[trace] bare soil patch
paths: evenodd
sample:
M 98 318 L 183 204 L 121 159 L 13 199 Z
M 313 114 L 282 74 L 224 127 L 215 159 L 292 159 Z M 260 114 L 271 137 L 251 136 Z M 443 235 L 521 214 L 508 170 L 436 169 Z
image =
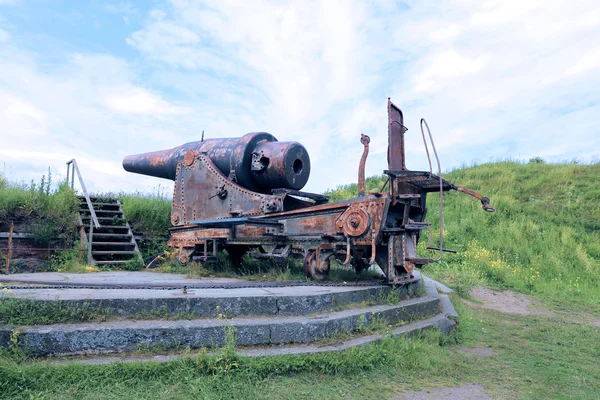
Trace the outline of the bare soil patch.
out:
M 529 296 L 507 290 L 501 291 L 492 290 L 481 286 L 478 286 L 472 289 L 471 296 L 480 302 L 482 307 L 495 310 L 506 313 L 525 315 L 532 315 L 553 316 L 553 313 L 548 311 L 539 309 L 535 307 L 535 303 Z
M 480 356 L 492 356 L 496 354 L 491 348 L 487 347 L 473 347 L 461 346 L 457 349 L 461 352 Z
M 447 387 L 432 389 L 424 389 L 420 391 L 408 391 L 397 396 L 393 400 L 430 400 L 439 399 L 452 400 L 456 399 L 467 400 L 487 400 L 491 397 L 487 394 L 482 386 L 473 384 L 466 384 L 458 387 Z

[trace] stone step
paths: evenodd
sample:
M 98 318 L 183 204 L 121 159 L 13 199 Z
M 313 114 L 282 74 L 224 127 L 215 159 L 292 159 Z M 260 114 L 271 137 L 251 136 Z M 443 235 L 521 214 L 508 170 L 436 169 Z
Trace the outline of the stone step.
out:
M 133 255 L 137 253 L 134 251 L 116 251 L 109 250 L 105 251 L 92 251 L 92 255 Z
M 383 334 L 382 333 L 370 334 L 337 341 L 331 344 L 309 344 L 278 346 L 267 345 L 263 346 L 254 346 L 250 348 L 236 348 L 236 353 L 242 356 L 251 357 L 263 357 L 289 355 L 311 354 L 340 351 L 377 342 L 388 336 L 407 336 L 427 330 L 438 329 L 444 334 L 448 334 L 458 323 L 458 316 L 451 302 L 443 294 L 439 296 L 442 301 L 440 313 L 432 317 L 425 319 L 408 323 Z M 145 355 L 118 354 L 83 356 L 72 359 L 57 358 L 56 360 L 49 359 L 49 362 L 63 365 L 75 363 L 79 364 L 98 365 L 115 363 L 140 362 L 168 362 L 188 357 L 187 353 L 178 352 L 166 354 L 157 353 Z
M 198 318 L 215 318 L 220 315 L 232 318 L 260 315 L 303 315 L 314 314 L 338 308 L 370 303 L 373 304 L 385 298 L 391 289 L 385 286 L 364 287 L 344 286 L 296 286 L 263 288 L 255 287 L 226 289 L 222 288 L 186 288 L 185 293 L 181 281 L 173 281 L 171 285 L 179 289 L 95 289 L 90 287 L 78 289 L 17 289 L 13 290 L 13 297 L 28 298 L 34 303 L 51 301 L 57 303 L 57 307 L 74 309 L 87 308 L 101 311 L 104 316 L 126 317 L 163 312 L 173 315 L 185 313 Z M 101 285 L 108 281 L 95 279 L 94 276 L 108 273 L 98 273 L 76 278 L 82 283 Z M 124 263 L 129 260 L 98 261 L 98 264 L 115 264 Z M 416 285 L 397 289 L 403 293 L 416 290 Z M 137 284 L 142 287 L 146 283 L 150 286 L 153 281 L 137 280 Z M 56 282 L 58 284 L 71 281 L 70 277 Z M 119 282 L 124 285 L 128 284 L 125 277 Z M 125 272 L 115 273 L 124 276 L 128 276 Z M 196 281 L 189 281 L 189 286 L 193 285 Z
M 94 238 L 104 238 L 111 239 L 109 238 L 120 239 L 129 239 L 133 236 L 130 234 L 123 234 L 105 233 L 94 233 Z
M 97 217 L 98 221 L 112 221 L 125 222 L 125 220 L 124 218 L 116 217 Z M 89 215 L 84 215 L 82 216 L 82 220 L 89 222 L 91 218 L 92 217 L 88 214 Z
M 110 210 L 94 209 L 95 213 L 98 214 L 110 214 L 121 215 L 123 214 L 121 210 Z M 79 212 L 82 213 L 89 215 L 90 214 L 90 210 L 88 209 L 80 209 Z
M 131 257 L 130 259 L 116 260 L 96 260 L 96 265 L 100 266 L 107 265 L 118 265 L 125 264 L 131 261 Z
M 95 228 L 94 231 L 94 235 L 96 234 L 98 230 L 106 230 L 110 229 L 121 230 L 126 230 L 128 231 L 129 229 L 130 228 L 125 225 L 103 225 L 101 224 L 99 228 Z
M 395 305 L 380 305 L 320 314 L 315 316 L 242 317 L 229 320 L 220 318 L 168 321 L 160 320 L 138 321 L 113 321 L 98 323 L 60 324 L 43 326 L 19 327 L 19 343 L 33 355 L 70 355 L 115 353 L 134 350 L 140 346 L 159 347 L 163 349 L 182 347 L 196 348 L 222 346 L 225 342 L 228 334 L 235 334 L 236 345 L 243 346 L 274 345 L 310 343 L 340 334 L 345 334 L 365 328 L 375 322 L 391 325 L 406 321 L 413 321 L 428 318 L 439 313 L 439 298 L 437 294 L 403 301 Z M 13 329 L 0 328 L 0 345 L 8 348 Z
M 128 242 L 101 242 L 93 241 L 92 243 L 93 247 L 100 246 L 105 246 L 124 247 L 135 247 L 134 243 Z
M 106 202 L 92 202 L 92 203 L 94 207 L 99 206 L 117 207 L 120 206 L 119 203 L 113 202 L 114 203 Z M 81 204 L 85 207 L 83 208 L 87 207 L 87 202 L 83 201 Z
M 104 197 L 89 196 L 90 199 L 92 203 L 96 203 L 96 202 L 100 203 L 117 204 L 118 204 L 117 199 Z M 82 203 L 86 203 L 86 200 L 84 196 L 77 196 Z

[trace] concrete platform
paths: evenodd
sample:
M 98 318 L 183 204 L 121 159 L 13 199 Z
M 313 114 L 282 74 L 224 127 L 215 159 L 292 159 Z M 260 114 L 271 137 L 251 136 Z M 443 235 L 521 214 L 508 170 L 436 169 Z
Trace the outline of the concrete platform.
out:
M 85 307 L 101 310 L 106 315 L 113 315 L 121 317 L 133 317 L 143 314 L 156 314 L 163 313 L 174 314 L 187 313 L 199 318 L 210 318 L 219 316 L 232 317 L 262 315 L 304 315 L 317 313 L 352 304 L 372 300 L 389 292 L 390 288 L 385 286 L 354 286 L 350 284 L 346 286 L 296 286 L 284 287 L 221 289 L 174 289 L 170 290 L 152 289 L 60 289 L 35 288 L 32 284 L 30 288 L 12 290 L 12 296 L 16 298 L 25 298 L 37 301 L 49 301 L 61 303 L 66 307 Z M 187 279 L 185 275 L 144 272 L 104 272 L 100 273 L 80 274 L 51 273 L 22 274 L 17 278 L 21 281 L 52 281 L 67 284 L 75 282 L 114 283 L 118 282 L 155 283 L 167 282 L 192 284 L 245 282 L 239 279 L 216 278 Z M 419 286 L 419 282 L 402 288 L 407 294 L 413 294 Z
M 435 328 L 447 332 L 456 324 L 457 316 L 447 296 L 438 294 L 434 281 L 420 281 L 403 289 L 413 293 L 420 284 L 424 285 L 426 295 L 411 298 L 392 305 L 383 304 L 367 306 L 366 300 L 384 299 L 389 287 L 300 286 L 268 288 L 218 289 L 188 289 L 187 293 L 177 290 L 40 289 L 29 288 L 13 290 L 12 296 L 42 302 L 60 302 L 70 306 L 94 305 L 121 317 L 125 317 L 155 310 L 164 310 L 170 314 L 182 312 L 193 314 L 193 320 L 120 320 L 95 323 L 61 324 L 12 328 L 0 327 L 0 346 L 7 347 L 14 332 L 19 331 L 19 344 L 33 355 L 84 355 L 129 352 L 145 346 L 156 351 L 185 347 L 196 348 L 222 346 L 225 342 L 228 332 L 234 331 L 238 346 L 269 346 L 259 350 L 247 350 L 248 355 L 261 355 L 278 354 L 279 348 L 270 346 L 306 344 L 343 333 L 346 334 L 369 326 L 375 322 L 387 324 L 409 323 L 393 331 L 397 334 L 405 334 L 430 328 Z M 163 281 L 167 279 L 189 282 L 184 275 L 144 273 L 138 277 L 135 273 L 113 273 L 85 274 L 60 274 L 61 279 L 68 281 L 79 279 L 112 281 L 120 277 Z M 327 346 L 334 350 L 378 340 L 379 334 L 351 340 L 343 346 Z M 288 353 L 316 352 L 320 345 L 311 350 L 307 347 L 287 348 Z M 41 274 L 30 274 L 39 280 Z M 46 277 L 56 279 L 57 275 Z

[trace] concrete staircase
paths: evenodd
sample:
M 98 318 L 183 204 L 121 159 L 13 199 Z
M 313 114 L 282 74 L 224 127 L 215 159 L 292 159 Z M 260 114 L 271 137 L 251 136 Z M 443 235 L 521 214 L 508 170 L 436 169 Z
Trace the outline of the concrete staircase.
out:
M 85 227 L 85 240 L 89 243 L 88 250 L 88 264 L 102 266 L 119 266 L 136 259 L 143 263 L 142 257 L 129 224 L 124 217 L 120 201 L 116 198 L 96 197 L 89 197 L 90 203 L 87 203 L 85 196 L 79 196 L 80 202 L 79 216 L 81 225 Z M 96 227 L 92 220 L 92 213 L 88 204 L 91 204 L 100 226 Z
M 41 307 L 51 301 L 58 308 L 93 310 L 105 319 L 100 322 L 80 322 L 12 327 L 0 327 L 0 347 L 11 347 L 11 338 L 18 331 L 19 342 L 31 355 L 44 356 L 119 354 L 124 357 L 140 348 L 147 348 L 153 354 L 187 348 L 211 348 L 223 346 L 232 334 L 240 354 L 261 356 L 281 354 L 314 353 L 339 350 L 374 342 L 390 335 L 408 335 L 428 329 L 435 329 L 446 333 L 457 324 L 458 317 L 448 297 L 437 291 L 434 282 L 426 280 L 393 289 L 388 286 L 305 286 L 228 288 L 194 288 L 163 290 L 121 288 L 73 290 L 58 288 L 13 288 L 14 298 L 29 299 L 31 307 Z M 208 278 L 193 280 L 181 275 L 141 272 L 103 272 L 82 275 L 58 273 L 26 274 L 19 278 L 20 285 L 33 284 L 42 279 L 46 282 L 100 284 L 135 282 L 140 284 L 160 282 L 168 286 L 185 285 L 213 285 L 218 282 L 231 283 L 231 279 Z

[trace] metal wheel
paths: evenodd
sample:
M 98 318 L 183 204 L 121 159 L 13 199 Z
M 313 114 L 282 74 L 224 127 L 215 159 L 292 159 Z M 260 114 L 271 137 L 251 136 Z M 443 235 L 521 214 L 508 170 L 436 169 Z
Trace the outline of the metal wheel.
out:
M 330 258 L 332 254 L 326 254 L 325 252 L 321 252 L 319 266 L 317 266 L 316 257 L 316 250 L 309 250 L 304 260 L 304 271 L 306 275 L 314 279 L 319 280 L 323 280 L 328 275 L 330 267 Z

